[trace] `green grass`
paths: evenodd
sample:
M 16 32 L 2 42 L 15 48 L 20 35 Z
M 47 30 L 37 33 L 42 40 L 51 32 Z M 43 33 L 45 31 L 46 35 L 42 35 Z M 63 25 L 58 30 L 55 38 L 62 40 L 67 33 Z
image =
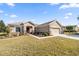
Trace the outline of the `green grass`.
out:
M 6 35 L 8 33 L 4 32 L 0 32 L 0 36 Z
M 64 32 L 64 34 L 76 34 L 78 32 Z
M 6 56 L 4 55 L 8 56 L 6 55 L 13 56 L 17 56 L 15 55 L 22 56 L 29 56 L 27 55 L 32 56 L 52 56 L 50 55 L 55 56 L 63 56 L 67 55 L 65 56 L 75 55 L 79 55 L 79 41 L 77 40 L 61 38 L 62 37 L 56 37 L 44 39 L 40 39 L 40 40 L 30 36 L 19 36 L 19 37 L 4 39 L 0 40 L 0 55 L 4 56 L 2 55 Z

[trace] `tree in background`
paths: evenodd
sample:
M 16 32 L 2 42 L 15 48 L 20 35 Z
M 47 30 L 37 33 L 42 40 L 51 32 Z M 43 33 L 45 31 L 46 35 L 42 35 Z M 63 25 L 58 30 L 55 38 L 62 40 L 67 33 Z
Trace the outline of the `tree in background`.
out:
M 0 32 L 5 32 L 6 31 L 6 27 L 3 21 L 4 20 L 0 20 Z
M 66 30 L 70 32 L 73 31 L 74 31 L 73 28 L 73 26 L 66 26 Z
M 0 20 L 0 32 L 4 32 L 9 33 L 10 31 L 9 27 L 5 25 L 6 24 L 2 21 L 4 20 Z
M 79 20 L 79 16 L 78 15 L 77 20 Z

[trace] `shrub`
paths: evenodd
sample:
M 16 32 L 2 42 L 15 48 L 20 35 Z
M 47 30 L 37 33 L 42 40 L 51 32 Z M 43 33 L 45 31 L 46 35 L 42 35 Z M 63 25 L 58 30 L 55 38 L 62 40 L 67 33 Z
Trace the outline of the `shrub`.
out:
M 6 37 L 4 36 L 0 36 L 0 39 L 4 39 Z
M 48 36 L 50 34 L 47 32 L 45 32 L 41 35 Z
M 9 36 L 14 37 L 19 36 L 19 33 L 13 32 L 14 33 L 9 33 Z

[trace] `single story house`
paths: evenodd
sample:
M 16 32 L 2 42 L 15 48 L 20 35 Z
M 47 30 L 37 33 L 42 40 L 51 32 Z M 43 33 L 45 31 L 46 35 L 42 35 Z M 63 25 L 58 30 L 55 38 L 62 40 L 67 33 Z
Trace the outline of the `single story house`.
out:
M 46 32 L 50 34 L 48 35 L 56 35 L 64 33 L 63 32 L 63 27 L 58 21 L 54 20 L 52 21 L 38 25 L 35 24 L 31 22 L 22 23 L 8 24 L 8 26 L 9 26 L 11 31 L 9 32 L 14 32 L 18 33 L 16 32 L 25 33 L 34 33 L 38 32 L 41 33 L 42 31 L 42 33 Z

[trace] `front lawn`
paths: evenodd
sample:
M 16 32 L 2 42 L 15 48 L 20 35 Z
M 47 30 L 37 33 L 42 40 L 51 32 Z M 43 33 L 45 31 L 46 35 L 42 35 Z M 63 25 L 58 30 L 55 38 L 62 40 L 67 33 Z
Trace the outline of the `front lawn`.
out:
M 71 35 L 73 35 L 77 33 L 78 32 L 64 32 L 64 34 Z
M 58 56 L 63 55 L 79 55 L 79 41 L 78 40 L 68 39 L 60 37 L 56 37 L 44 39 L 37 39 L 33 37 L 29 36 L 19 36 L 19 37 L 4 39 L 0 40 L 0 55 L 13 55 L 11 56 L 15 55 L 14 56 L 16 55 L 21 56 L 19 55 L 24 56 L 29 56 L 27 55 L 31 56 L 35 55 L 33 56 L 39 55 L 40 56 L 53 55 L 51 56 L 55 55 L 53 56 L 58 55 Z

